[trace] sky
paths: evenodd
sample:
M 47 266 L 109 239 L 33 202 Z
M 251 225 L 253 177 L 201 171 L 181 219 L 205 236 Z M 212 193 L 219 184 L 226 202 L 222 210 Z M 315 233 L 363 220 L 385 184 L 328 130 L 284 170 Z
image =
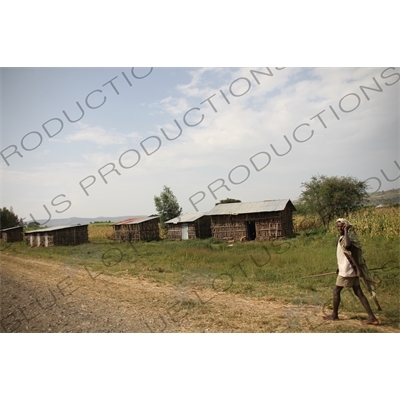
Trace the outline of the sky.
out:
M 302 184 L 315 175 L 351 176 L 368 181 L 371 192 L 399 187 L 399 123 L 398 118 L 400 69 L 388 67 L 364 68 L 289 68 L 277 67 L 205 68 L 34 68 L 2 68 L 1 73 L 2 97 L 2 152 L 1 162 L 2 190 L 1 206 L 11 208 L 25 220 L 55 218 L 143 215 L 155 214 L 154 198 L 167 186 L 171 188 L 184 212 L 208 211 L 219 201 L 228 197 L 247 202 L 275 199 L 298 199 L 302 190 Z

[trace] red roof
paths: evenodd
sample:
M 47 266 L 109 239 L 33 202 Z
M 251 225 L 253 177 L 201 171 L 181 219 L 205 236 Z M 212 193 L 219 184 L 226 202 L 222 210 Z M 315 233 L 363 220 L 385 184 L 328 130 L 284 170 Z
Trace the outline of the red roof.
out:
M 118 222 L 114 223 L 114 225 L 123 225 L 136 224 L 150 220 L 155 219 L 160 217 L 148 217 L 144 216 L 146 217 L 137 217 L 131 218 Z

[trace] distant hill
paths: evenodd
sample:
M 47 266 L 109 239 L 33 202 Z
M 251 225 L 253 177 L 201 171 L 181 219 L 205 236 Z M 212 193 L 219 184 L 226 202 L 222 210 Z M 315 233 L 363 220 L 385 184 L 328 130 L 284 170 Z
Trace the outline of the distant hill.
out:
M 392 189 L 387 191 L 382 191 L 371 194 L 369 200 L 368 204 L 371 205 L 377 206 L 378 205 L 388 205 L 399 204 L 400 202 L 400 188 L 396 189 Z
M 108 222 L 106 221 L 117 222 L 122 221 L 129 218 L 148 217 L 143 215 L 137 216 L 128 215 L 130 216 L 108 217 L 84 218 L 77 217 L 52 219 L 45 225 L 49 227 L 60 226 L 65 226 L 81 224 L 82 225 L 89 224 L 95 222 Z M 39 218 L 38 222 L 42 224 L 46 222 L 46 219 L 40 220 Z M 32 221 L 28 221 L 28 223 L 30 222 Z

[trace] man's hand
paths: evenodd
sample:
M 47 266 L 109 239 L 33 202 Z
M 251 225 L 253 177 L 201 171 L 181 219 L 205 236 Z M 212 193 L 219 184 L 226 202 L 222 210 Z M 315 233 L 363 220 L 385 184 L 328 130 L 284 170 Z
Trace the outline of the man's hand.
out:
M 345 232 L 348 232 L 351 227 L 352 229 L 352 225 L 351 224 L 347 224 L 347 226 L 346 224 L 344 230 L 345 228 Z

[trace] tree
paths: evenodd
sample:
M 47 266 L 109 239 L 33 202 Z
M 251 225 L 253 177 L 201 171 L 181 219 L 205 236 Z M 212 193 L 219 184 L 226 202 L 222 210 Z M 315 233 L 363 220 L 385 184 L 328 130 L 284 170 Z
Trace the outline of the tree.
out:
M 222 200 L 218 203 L 216 203 L 216 205 L 221 204 L 236 203 L 240 203 L 241 201 L 241 200 L 229 198 L 224 199 L 226 200 Z
M 320 176 L 313 176 L 309 182 L 302 183 L 301 186 L 306 189 L 302 191 L 299 200 L 304 209 L 309 213 L 318 215 L 326 229 L 333 219 L 338 217 L 347 216 L 349 212 L 356 210 L 363 206 L 368 197 L 367 188 L 367 183 L 360 181 L 353 177 L 343 177 L 319 175 Z
M 164 186 L 160 196 L 154 196 L 154 200 L 156 209 L 160 217 L 160 221 L 162 229 L 166 230 L 165 222 L 176 217 L 180 216 L 182 213 L 182 209 L 179 205 L 177 199 L 170 188 L 166 186 Z
M 40 227 L 40 223 L 36 221 L 32 221 L 28 223 L 27 226 L 29 228 L 36 228 Z
M 23 226 L 23 222 L 21 218 L 20 220 L 17 215 L 14 212 L 12 207 L 11 206 L 9 211 L 6 207 L 1 208 L 3 209 L 0 208 L 0 229 L 5 229 L 17 226 Z

